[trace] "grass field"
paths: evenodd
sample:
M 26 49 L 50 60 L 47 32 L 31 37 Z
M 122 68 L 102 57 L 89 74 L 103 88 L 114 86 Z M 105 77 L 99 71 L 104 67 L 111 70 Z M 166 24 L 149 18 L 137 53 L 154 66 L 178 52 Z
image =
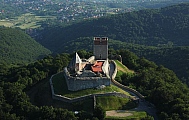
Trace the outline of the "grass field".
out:
M 64 77 L 63 73 L 58 73 L 60 74 L 55 75 L 52 79 L 53 84 L 55 93 L 56 94 L 62 95 L 68 97 L 73 98 L 81 96 L 86 95 L 97 93 L 101 93 L 114 92 L 114 91 L 123 93 L 127 95 L 133 97 L 127 92 L 126 92 L 119 88 L 113 85 L 105 87 L 105 88 L 101 90 L 95 89 L 89 89 L 77 91 L 73 92 L 74 91 L 69 91 L 67 87 L 66 81 Z
M 135 72 L 132 70 L 130 70 L 124 65 L 119 61 L 117 60 L 115 60 L 115 62 L 117 66 L 117 72 L 115 80 L 118 80 L 116 81 L 121 82 L 121 79 L 120 81 L 122 74 L 127 73 L 128 74 L 132 74 Z
M 112 96 L 102 96 L 100 97 L 96 97 L 96 101 L 98 105 L 102 106 L 103 109 L 107 111 L 112 111 L 121 110 L 123 111 L 120 116 L 120 113 L 117 113 L 113 116 L 110 115 L 105 118 L 107 120 L 138 120 L 147 116 L 147 113 L 143 111 L 134 111 L 133 108 L 137 107 L 137 104 L 133 101 L 127 98 L 123 98 Z M 97 93 L 113 92 L 114 91 L 123 93 L 128 95 L 131 96 L 130 94 L 117 87 L 112 85 L 105 88 L 103 90 L 91 89 L 82 90 L 73 92 L 68 90 L 67 87 L 66 81 L 63 73 L 59 73 L 53 77 L 52 80 L 54 88 L 55 94 L 59 94 L 68 97 L 73 98 L 85 95 Z M 93 99 L 85 99 L 87 100 L 83 101 L 76 102 L 70 105 L 71 109 L 74 110 L 80 111 L 82 110 L 92 113 L 93 109 Z M 126 68 L 121 64 L 119 64 L 119 70 L 126 71 L 130 73 L 133 73 L 133 71 L 131 71 Z
M 132 70 L 130 70 L 124 65 L 119 61 L 117 60 L 115 60 L 117 67 L 118 71 L 120 71 L 124 73 L 134 73 L 134 71 Z
M 42 21 L 44 21 L 50 19 L 55 19 L 55 17 L 53 16 L 36 16 L 35 14 L 29 13 L 27 13 L 20 16 L 16 17 L 15 17 L 11 19 L 8 19 L 0 20 L 0 26 L 11 27 L 15 28 L 16 27 L 23 29 L 36 28 L 41 26 L 40 23 Z
M 135 102 L 127 98 L 123 98 L 112 96 L 110 96 L 106 97 L 108 96 L 105 96 L 101 97 L 97 97 L 96 100 L 98 105 L 102 106 L 102 108 L 104 108 L 106 110 L 128 110 L 136 107 L 137 105 Z
M 66 81 L 64 77 L 63 73 L 60 73 L 56 75 L 52 78 L 52 80 L 54 88 L 55 94 L 59 94 L 64 96 L 72 98 L 81 96 L 90 94 L 99 93 L 113 92 L 114 91 L 123 93 L 128 95 L 132 97 L 130 94 L 117 87 L 112 85 L 104 88 L 103 90 L 91 89 L 82 90 L 73 92 L 74 91 L 69 91 L 67 88 Z M 136 107 L 136 105 L 134 101 L 132 101 L 128 98 L 123 98 L 112 96 L 108 96 L 104 97 L 96 97 L 97 101 L 97 104 L 101 105 L 105 110 L 126 109 L 131 109 L 135 107 Z M 73 104 L 75 110 L 79 110 L 82 109 L 87 110 L 91 110 L 91 106 L 93 105 L 93 100 L 89 99 L 89 100 L 82 101 L 74 103 Z M 86 105 L 87 104 L 89 105 Z

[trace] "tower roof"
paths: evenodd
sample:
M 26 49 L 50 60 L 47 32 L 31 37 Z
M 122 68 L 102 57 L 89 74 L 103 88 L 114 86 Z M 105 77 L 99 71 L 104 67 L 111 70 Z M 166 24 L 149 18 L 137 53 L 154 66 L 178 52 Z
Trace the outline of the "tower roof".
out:
M 77 51 L 74 58 L 75 59 L 75 63 L 82 63 L 82 61 L 77 53 Z
M 70 68 L 75 68 L 77 63 L 82 63 L 82 61 L 77 53 L 78 52 L 76 52 L 73 58 L 70 62 L 68 66 Z
M 77 53 L 77 51 L 71 61 L 71 63 L 75 64 L 76 63 L 82 63 L 82 61 Z

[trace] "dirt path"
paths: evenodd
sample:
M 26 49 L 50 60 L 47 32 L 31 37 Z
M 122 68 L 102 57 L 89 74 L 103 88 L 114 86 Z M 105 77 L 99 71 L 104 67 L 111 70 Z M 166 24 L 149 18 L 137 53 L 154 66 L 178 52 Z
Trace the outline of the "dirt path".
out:
M 110 111 L 106 111 L 106 116 L 117 117 L 124 117 L 130 116 L 134 115 L 130 112 L 125 110 L 112 110 Z

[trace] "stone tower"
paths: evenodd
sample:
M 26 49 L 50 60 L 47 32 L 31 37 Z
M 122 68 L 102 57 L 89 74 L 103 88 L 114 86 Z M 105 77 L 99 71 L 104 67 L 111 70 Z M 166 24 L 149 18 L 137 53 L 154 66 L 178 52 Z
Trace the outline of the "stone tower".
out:
M 93 49 L 94 47 L 93 53 L 95 57 L 96 60 L 106 60 L 108 57 L 108 38 L 106 37 L 94 37 L 94 44 Z

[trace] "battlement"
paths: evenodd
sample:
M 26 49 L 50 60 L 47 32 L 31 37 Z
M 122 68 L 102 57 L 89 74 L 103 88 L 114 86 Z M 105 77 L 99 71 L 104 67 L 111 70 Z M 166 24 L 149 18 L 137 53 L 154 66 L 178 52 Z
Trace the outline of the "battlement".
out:
M 108 45 L 108 38 L 106 37 L 94 37 L 94 45 Z

